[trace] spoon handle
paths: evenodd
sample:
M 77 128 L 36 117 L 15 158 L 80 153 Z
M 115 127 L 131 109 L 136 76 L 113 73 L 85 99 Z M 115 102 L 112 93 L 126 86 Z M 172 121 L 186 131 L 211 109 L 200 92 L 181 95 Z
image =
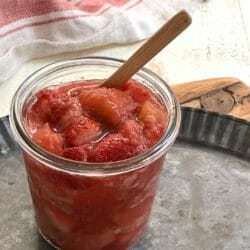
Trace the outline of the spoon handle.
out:
M 112 87 L 119 88 L 122 84 L 126 82 L 138 71 L 152 58 L 167 45 L 183 31 L 190 25 L 192 20 L 189 14 L 183 9 L 174 16 L 166 23 L 146 42 L 117 70 L 114 74 L 104 81 L 103 86 L 108 87 Z

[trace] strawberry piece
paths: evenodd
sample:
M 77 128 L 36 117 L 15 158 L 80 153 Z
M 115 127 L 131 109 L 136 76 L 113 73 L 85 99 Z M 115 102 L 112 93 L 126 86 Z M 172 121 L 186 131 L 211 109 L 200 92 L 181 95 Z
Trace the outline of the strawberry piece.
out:
M 127 91 L 128 91 L 135 101 L 141 104 L 145 103 L 151 96 L 150 92 L 146 88 L 141 85 L 138 84 L 133 81 L 129 81 L 122 86 L 122 90 Z
M 130 140 L 120 133 L 112 133 L 114 134 L 110 134 L 99 143 L 97 144 L 92 153 L 89 159 L 89 161 L 98 162 L 103 162 L 116 161 L 126 159 L 134 156 L 146 150 L 146 146 L 142 143 L 139 141 L 135 142 L 131 142 Z
M 115 128 L 127 118 L 134 114 L 137 107 L 137 105 L 132 98 L 125 93 L 120 91 L 116 89 L 109 89 L 102 87 L 100 88 L 91 89 L 82 91 L 79 97 L 83 108 L 87 110 L 91 115 L 107 124 L 109 127 Z
M 85 117 L 84 119 L 78 122 L 74 123 L 73 123 L 67 127 L 64 133 L 64 137 L 66 142 L 69 146 L 77 146 L 88 143 L 95 139 L 96 139 L 101 135 L 102 131 L 102 125 L 99 123 L 89 118 Z
M 140 121 L 142 121 L 144 125 L 144 133 L 146 137 L 150 140 L 152 144 L 156 143 L 157 140 L 161 137 L 164 132 L 167 125 L 167 114 L 165 110 L 158 104 L 150 101 L 146 101 L 142 108 L 138 117 Z
M 62 96 L 63 97 L 57 99 L 57 101 L 52 104 L 51 107 L 51 113 L 50 120 L 59 131 L 63 131 L 65 129 L 71 124 L 75 122 L 77 122 L 83 118 L 81 105 L 80 104 L 77 98 L 72 97 Z
M 58 94 L 57 90 L 49 89 L 43 89 L 36 94 L 37 99 L 35 103 L 33 104 L 32 109 L 33 113 L 38 114 L 39 116 L 39 117 L 43 123 L 48 122 L 51 114 L 51 107 L 54 102 L 59 98 L 59 94 Z
M 31 120 L 32 124 L 37 124 L 37 128 L 41 124 L 47 122 L 51 122 L 59 131 L 63 130 L 70 124 L 74 121 L 77 121 L 82 118 L 82 109 L 80 104 L 77 98 L 67 96 L 67 94 L 63 95 L 59 92 L 60 88 L 58 89 L 44 89 L 37 93 L 37 100 L 33 105 L 28 118 L 32 118 Z
M 55 154 L 59 154 L 62 152 L 63 144 L 63 140 L 60 134 L 58 134 L 52 130 L 48 123 L 44 123 L 36 132 L 32 137 L 35 142 L 40 146 L 46 150 L 51 152 Z
M 143 125 L 137 121 L 133 120 L 128 120 L 126 121 L 125 121 L 120 130 L 121 132 L 122 133 L 127 137 L 131 139 L 134 137 L 137 137 L 137 135 L 142 133 L 143 129 Z
M 67 158 L 70 159 L 77 161 L 87 161 L 88 157 L 88 153 L 90 149 L 90 146 L 88 145 L 83 145 L 81 146 L 69 148 L 64 149 L 62 156 Z
M 125 137 L 129 139 L 131 143 L 136 143 L 134 144 L 140 143 L 146 146 L 148 145 L 148 142 L 146 138 L 144 137 L 143 132 L 143 125 L 140 123 L 134 120 L 127 120 L 122 126 L 120 130 L 120 131 L 124 136 Z

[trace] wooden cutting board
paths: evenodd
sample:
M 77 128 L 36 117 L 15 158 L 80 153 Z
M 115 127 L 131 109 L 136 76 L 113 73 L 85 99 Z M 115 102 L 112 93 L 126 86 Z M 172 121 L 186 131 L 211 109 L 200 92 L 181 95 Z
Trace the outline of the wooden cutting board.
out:
M 250 88 L 240 80 L 236 78 L 228 77 L 224 77 L 220 78 L 214 78 L 190 82 L 176 84 L 171 87 L 173 91 L 174 91 L 182 106 L 191 107 L 200 109 L 204 109 L 210 111 L 217 112 L 233 116 L 244 119 L 250 121 Z

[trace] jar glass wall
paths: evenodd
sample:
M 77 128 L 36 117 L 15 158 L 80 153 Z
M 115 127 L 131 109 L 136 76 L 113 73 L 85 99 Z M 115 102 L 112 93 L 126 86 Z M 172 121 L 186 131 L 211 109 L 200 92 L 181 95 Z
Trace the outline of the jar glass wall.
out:
M 34 99 L 35 94 L 40 90 L 49 86 L 54 86 L 66 83 L 93 80 L 103 80 L 110 76 L 123 62 L 116 59 L 96 57 L 88 57 L 62 61 L 48 65 L 37 71 L 25 80 L 13 98 L 10 117 L 12 130 L 23 151 L 29 185 L 35 212 L 36 222 L 43 237 L 56 247 L 64 249 L 121 249 L 126 249 L 135 243 L 145 230 L 151 210 L 160 173 L 166 153 L 176 139 L 180 124 L 180 109 L 176 99 L 166 83 L 157 75 L 146 69 L 141 70 L 132 78 L 147 87 L 156 97 L 169 114 L 169 122 L 166 131 L 161 139 L 150 150 L 131 158 L 115 162 L 101 163 L 84 163 L 62 158 L 45 151 L 34 143 L 28 134 L 24 118 L 28 106 Z

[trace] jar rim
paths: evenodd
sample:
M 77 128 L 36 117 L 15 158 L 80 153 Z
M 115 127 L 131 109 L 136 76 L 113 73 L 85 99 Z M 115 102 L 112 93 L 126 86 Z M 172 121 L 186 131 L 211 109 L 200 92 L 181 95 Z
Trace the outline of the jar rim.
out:
M 131 171 L 142 167 L 148 165 L 168 151 L 168 150 L 174 142 L 177 136 L 179 130 L 181 117 L 180 107 L 174 94 L 166 82 L 156 74 L 147 68 L 143 68 L 136 73 L 135 75 L 143 74 L 152 77 L 163 84 L 166 91 L 162 93 L 164 98 L 168 98 L 172 105 L 171 113 L 168 125 L 164 134 L 158 142 L 152 147 L 146 151 L 133 157 L 122 160 L 111 162 L 97 163 L 76 161 L 55 155 L 43 149 L 34 142 L 25 130 L 23 122 L 21 120 L 21 115 L 18 111 L 20 107 L 18 101 L 24 91 L 42 75 L 49 72 L 49 71 L 77 61 L 88 63 L 94 62 L 106 66 L 112 66 L 112 63 L 118 63 L 120 66 L 124 61 L 124 60 L 107 57 L 92 56 L 90 57 L 83 57 L 57 61 L 46 65 L 34 72 L 25 79 L 17 90 L 12 99 L 10 113 L 10 123 L 14 136 L 23 150 L 28 153 L 34 158 L 40 162 L 45 163 L 51 167 L 58 170 L 67 171 L 75 174 L 94 175 L 102 175 L 106 174 L 109 175 Z M 155 87 L 162 91 L 158 83 Z

